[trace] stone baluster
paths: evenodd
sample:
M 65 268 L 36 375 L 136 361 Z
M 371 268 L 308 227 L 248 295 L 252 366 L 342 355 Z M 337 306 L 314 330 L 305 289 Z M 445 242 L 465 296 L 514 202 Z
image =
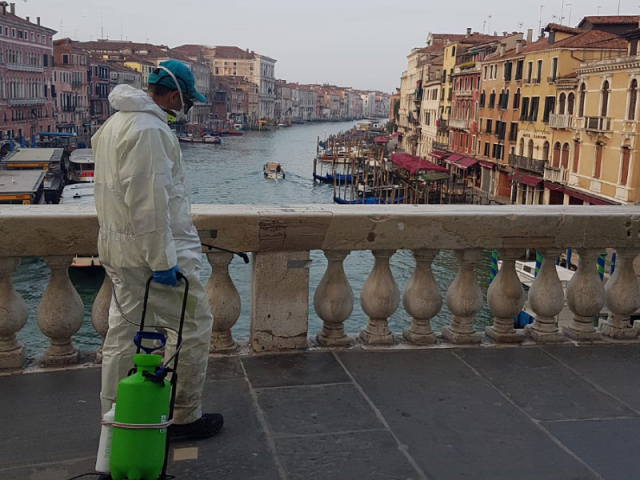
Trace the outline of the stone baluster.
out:
M 640 308 L 640 287 L 633 266 L 634 261 L 639 251 L 635 249 L 617 249 L 617 257 L 616 270 L 605 285 L 605 295 L 606 305 L 610 312 L 607 320 L 601 323 L 600 328 L 604 336 L 616 339 L 635 339 L 640 332 L 630 324 L 630 316 Z
M 483 302 L 483 295 L 476 279 L 474 269 L 481 256 L 481 249 L 468 249 L 464 250 L 456 250 L 455 255 L 459 264 L 458 274 L 447 291 L 447 305 L 452 314 L 451 325 L 442 328 L 442 337 L 453 344 L 463 344 L 480 343 L 482 337 L 474 330 L 473 318 L 481 309 Z
M 403 298 L 403 306 L 412 318 L 410 328 L 403 330 L 403 336 L 408 342 L 419 345 L 432 344 L 436 342 L 436 337 L 432 330 L 431 319 L 439 313 L 442 307 L 441 293 L 435 279 L 432 269 L 432 262 L 440 251 L 436 250 L 419 249 L 412 252 L 416 262 L 416 267 L 410 280 L 406 287 Z
M 327 268 L 314 294 L 314 309 L 323 322 L 323 329 L 317 336 L 318 343 L 323 346 L 350 346 L 351 341 L 344 331 L 344 321 L 348 319 L 353 310 L 354 304 L 353 291 L 345 274 L 343 263 L 350 252 L 329 250 L 323 253 L 328 260 Z
M 604 285 L 597 271 L 597 259 L 602 250 L 590 249 L 579 249 L 578 253 L 580 257 L 578 269 L 567 286 L 567 302 L 573 315 L 569 326 L 562 327 L 565 335 L 575 340 L 595 341 L 602 338 L 601 333 L 596 330 L 594 323 L 595 318 L 603 308 L 605 301 L 605 292 Z
M 360 331 L 360 339 L 367 344 L 382 345 L 393 344 L 393 336 L 388 327 L 388 319 L 398 308 L 400 301 L 400 293 L 391 271 L 389 261 L 395 250 L 375 250 L 371 252 L 375 258 L 374 267 L 364 283 L 361 293 L 361 306 L 364 312 L 368 317 L 368 322 L 365 328 Z
M 27 324 L 28 313 L 26 303 L 14 288 L 12 280 L 12 275 L 20 264 L 20 258 L 0 258 L 0 369 L 7 368 L 20 368 L 26 360 L 26 352 L 24 346 L 16 340 L 16 334 Z
M 111 303 L 113 291 L 113 285 L 111 279 L 108 274 L 105 273 L 104 281 L 92 305 L 91 318 L 92 324 L 97 333 L 102 337 L 102 344 L 96 353 L 95 363 L 101 363 L 102 359 L 102 347 L 109 328 L 109 311 Z
M 235 351 L 237 346 L 232 336 L 231 329 L 239 318 L 241 310 L 241 301 L 240 296 L 229 274 L 229 266 L 233 258 L 233 254 L 224 252 L 207 253 L 207 257 L 212 269 L 210 277 L 206 286 L 206 292 L 210 309 L 214 319 L 210 347 L 211 352 L 228 352 Z
M 78 359 L 78 351 L 72 343 L 72 337 L 81 327 L 84 316 L 84 307 L 81 299 L 71 282 L 68 273 L 69 266 L 72 262 L 73 258 L 69 256 L 54 256 L 44 258 L 51 271 L 51 276 L 49 282 L 37 309 L 37 323 L 42 333 L 50 339 L 50 346 L 44 355 L 42 362 L 44 366 L 61 366 L 76 363 Z
M 494 316 L 494 324 L 485 328 L 486 335 L 495 341 L 501 343 L 515 343 L 523 340 L 523 335 L 514 329 L 514 317 L 521 312 L 525 302 L 525 293 L 515 268 L 516 260 L 520 257 L 521 251 L 508 249 L 497 251 L 502 261 L 502 265 L 497 275 L 489 287 L 487 294 L 488 306 Z
M 534 315 L 534 323 L 525 327 L 525 333 L 534 340 L 540 343 L 560 343 L 564 341 L 564 337 L 559 330 L 556 318 L 563 309 L 565 300 L 563 288 L 554 263 L 563 250 L 553 249 L 540 250 L 543 259 L 540 269 L 529 291 L 529 303 Z

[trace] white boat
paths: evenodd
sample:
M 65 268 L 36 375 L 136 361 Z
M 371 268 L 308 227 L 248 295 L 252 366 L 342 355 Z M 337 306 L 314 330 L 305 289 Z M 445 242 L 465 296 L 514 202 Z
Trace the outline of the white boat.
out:
M 63 191 L 62 195 L 60 199 L 60 204 L 69 205 L 95 206 L 94 193 L 94 183 L 79 183 L 66 186 Z M 100 259 L 96 256 L 80 256 L 76 255 L 73 260 L 71 267 L 83 268 L 92 267 L 101 267 Z
M 270 162 L 265 164 L 263 169 L 264 173 L 264 177 L 268 179 L 285 179 L 286 175 L 283 170 L 281 164 L 276 162 Z
M 219 136 L 207 135 L 200 137 L 195 137 L 191 135 L 185 136 L 179 136 L 178 139 L 180 142 L 187 143 L 195 143 L 216 144 L 222 144 L 221 140 Z
M 69 170 L 67 176 L 69 183 L 90 183 L 94 182 L 94 168 L 95 170 L 94 160 L 92 154 L 92 149 L 85 148 L 83 149 L 77 149 L 71 152 L 69 159 Z
M 530 288 L 535 279 L 536 261 L 516 261 L 516 272 L 522 284 L 528 288 Z M 564 291 L 566 292 L 567 285 L 575 273 L 575 272 L 562 266 L 556 265 L 556 269 Z M 499 269 L 503 265 L 500 260 L 498 263 Z

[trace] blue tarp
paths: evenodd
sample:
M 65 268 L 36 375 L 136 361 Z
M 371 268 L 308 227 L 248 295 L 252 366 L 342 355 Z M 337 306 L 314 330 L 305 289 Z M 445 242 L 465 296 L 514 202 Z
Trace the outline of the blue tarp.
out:
M 51 132 L 39 132 L 38 135 L 41 136 L 56 137 L 69 138 L 76 137 L 76 134 L 72 133 Z

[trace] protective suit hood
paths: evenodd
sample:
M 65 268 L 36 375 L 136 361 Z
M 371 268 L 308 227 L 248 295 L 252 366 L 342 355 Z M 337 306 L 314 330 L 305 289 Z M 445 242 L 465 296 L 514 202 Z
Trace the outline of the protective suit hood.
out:
M 115 87 L 109 96 L 109 100 L 112 107 L 116 110 L 123 112 L 143 112 L 150 113 L 155 115 L 165 122 L 167 119 L 167 114 L 143 91 L 128 85 L 123 84 Z

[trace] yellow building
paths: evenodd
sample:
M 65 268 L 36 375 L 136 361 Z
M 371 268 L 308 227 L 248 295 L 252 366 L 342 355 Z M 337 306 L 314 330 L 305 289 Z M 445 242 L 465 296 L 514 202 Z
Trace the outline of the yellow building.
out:
M 551 160 L 554 153 L 560 165 L 568 163 L 581 146 L 572 141 L 571 126 L 556 123 L 550 124 L 552 114 L 565 115 L 569 107 L 569 97 L 566 92 L 559 92 L 560 80 L 570 79 L 582 63 L 614 58 L 624 54 L 625 45 L 616 34 L 594 29 L 587 31 L 554 24 L 550 24 L 546 29 L 549 34 L 547 38 L 542 38 L 523 49 L 524 57 L 520 98 L 520 115 L 516 145 L 516 152 L 510 155 L 509 163 L 514 168 L 515 174 L 514 190 L 515 204 L 540 204 L 551 201 L 551 192 L 545 194 L 543 184 L 546 164 Z M 564 102 L 559 101 L 562 93 L 566 93 Z M 549 190 L 558 192 L 551 183 Z M 560 114 L 561 103 L 564 110 Z M 556 116 L 555 121 L 560 121 Z M 575 115 L 575 103 L 573 109 Z
M 640 202 L 640 171 L 638 147 L 639 122 L 640 118 L 638 92 L 640 80 L 640 59 L 637 55 L 640 29 L 625 35 L 628 48 L 627 55 L 617 58 L 590 62 L 578 69 L 578 104 L 574 142 L 579 148 L 569 167 L 565 203 L 576 204 L 616 204 L 631 205 Z
M 153 70 L 157 68 L 154 63 L 146 59 L 141 58 L 131 55 L 125 57 L 124 65 L 140 73 L 142 78 L 142 89 L 146 91 L 149 85 L 148 81 L 149 75 Z

